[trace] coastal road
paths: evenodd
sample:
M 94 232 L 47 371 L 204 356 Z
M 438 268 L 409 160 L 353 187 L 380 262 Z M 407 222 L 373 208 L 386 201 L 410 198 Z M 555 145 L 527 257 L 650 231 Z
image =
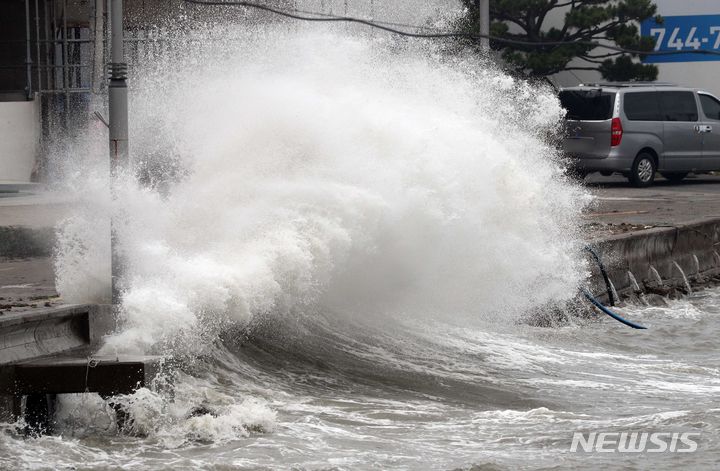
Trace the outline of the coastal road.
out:
M 639 230 L 652 227 L 675 226 L 705 219 L 720 218 L 720 176 L 703 175 L 699 176 L 691 176 L 679 183 L 672 183 L 658 177 L 654 185 L 648 188 L 635 188 L 624 178 L 620 176 L 603 177 L 598 174 L 592 174 L 586 178 L 585 184 L 595 198 L 595 202 L 584 214 L 586 230 L 596 236 Z

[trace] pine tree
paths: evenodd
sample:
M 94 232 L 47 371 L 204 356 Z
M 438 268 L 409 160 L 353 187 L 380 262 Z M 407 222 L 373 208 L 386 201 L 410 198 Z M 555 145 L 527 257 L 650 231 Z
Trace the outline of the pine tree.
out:
M 614 81 L 653 80 L 657 78 L 658 70 L 656 66 L 638 63 L 634 59 L 641 56 L 606 50 L 583 44 L 577 41 L 607 41 L 624 48 L 650 52 L 654 46 L 653 38 L 641 37 L 637 24 L 656 15 L 657 7 L 651 0 L 490 0 L 491 36 L 539 43 L 550 41 L 559 41 L 565 43 L 559 46 L 533 46 L 511 45 L 491 40 L 491 48 L 500 52 L 507 64 L 517 72 L 528 77 L 543 77 L 565 70 L 598 70 L 605 79 Z M 458 22 L 458 27 L 465 32 L 479 33 L 477 0 L 462 0 L 466 7 L 466 13 Z M 548 18 L 552 15 L 565 10 L 564 23 L 560 28 L 548 26 Z M 580 60 L 569 65 L 576 58 Z

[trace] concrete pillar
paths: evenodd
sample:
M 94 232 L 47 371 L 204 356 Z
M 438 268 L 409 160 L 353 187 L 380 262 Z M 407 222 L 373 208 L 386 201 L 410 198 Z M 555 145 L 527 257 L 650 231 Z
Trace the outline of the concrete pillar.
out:
M 56 406 L 56 394 L 47 394 L 39 393 L 26 396 L 24 417 L 26 425 L 25 434 L 29 436 L 49 435 L 54 433 L 54 418 Z

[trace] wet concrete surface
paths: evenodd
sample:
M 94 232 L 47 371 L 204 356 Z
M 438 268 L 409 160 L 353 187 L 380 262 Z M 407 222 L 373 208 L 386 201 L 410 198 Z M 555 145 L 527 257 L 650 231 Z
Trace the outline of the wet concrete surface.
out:
M 673 227 L 699 221 L 720 218 L 720 176 L 703 175 L 699 176 L 691 176 L 679 183 L 672 183 L 659 177 L 654 185 L 648 188 L 635 188 L 622 176 L 603 177 L 598 174 L 591 174 L 584 182 L 595 198 L 594 204 L 585 211 L 583 225 L 589 238 L 596 239 L 609 235 L 636 231 L 659 227 Z
M 27 228 L 42 228 L 54 226 L 57 222 L 70 213 L 73 204 L 67 197 L 61 194 L 19 191 L 21 192 L 10 192 L 0 191 L 0 226 L 19 226 Z
M 0 259 L 0 316 L 9 312 L 15 312 L 53 306 L 61 302 L 56 292 L 52 260 L 48 257 L 37 257 L 25 259 L 5 260 Z
M 62 303 L 56 291 L 53 264 L 51 257 L 47 255 L 51 252 L 53 227 L 64 217 L 68 215 L 72 204 L 65 195 L 42 191 L 42 188 L 29 185 L 17 188 L 0 183 L 0 316 L 12 312 L 26 311 L 53 306 Z M 17 248 L 28 248 L 24 252 Z

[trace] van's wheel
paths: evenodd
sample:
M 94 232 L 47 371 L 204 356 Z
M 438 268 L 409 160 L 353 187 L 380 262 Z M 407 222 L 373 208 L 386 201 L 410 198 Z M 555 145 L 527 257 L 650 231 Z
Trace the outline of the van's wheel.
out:
M 632 184 L 637 187 L 647 187 L 652 185 L 654 181 L 656 169 L 655 161 L 652 155 L 643 151 L 636 158 L 631 169 L 629 179 Z
M 687 176 L 689 172 L 673 172 L 671 173 L 660 173 L 663 177 L 671 182 L 675 183 L 679 183 L 680 182 Z

